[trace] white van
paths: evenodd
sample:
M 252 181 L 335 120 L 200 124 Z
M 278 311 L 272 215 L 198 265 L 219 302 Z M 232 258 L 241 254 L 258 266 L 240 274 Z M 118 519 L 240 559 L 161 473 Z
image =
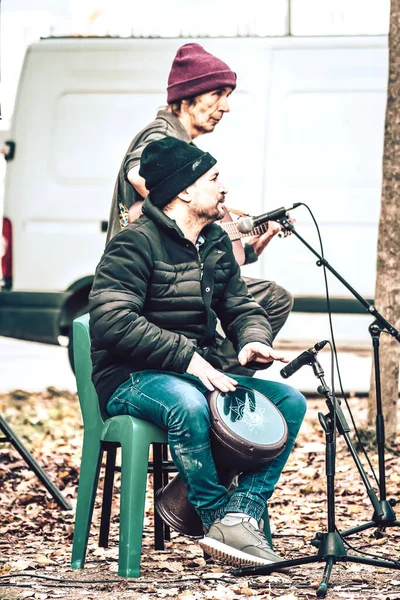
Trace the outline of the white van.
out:
M 0 335 L 57 344 L 60 336 L 68 336 L 73 318 L 85 310 L 96 265 L 103 251 L 112 192 L 119 165 L 132 137 L 155 116 L 157 108 L 165 103 L 167 75 L 177 48 L 191 39 L 48 38 L 29 46 L 21 74 L 10 137 L 5 189 L 3 230 L 6 252 L 3 258 L 3 287 L 0 294 Z M 196 40 L 225 61 L 238 73 L 238 86 L 231 98 L 231 113 L 226 115 L 214 134 L 195 140 L 218 159 L 221 175 L 229 190 L 227 204 L 256 215 L 275 208 L 303 201 L 311 207 L 321 228 L 326 258 L 364 297 L 371 298 L 374 292 L 376 243 L 379 212 L 387 72 L 387 37 L 281 38 L 211 38 Z M 294 293 L 297 310 L 318 310 L 324 293 L 321 271 L 315 266 L 315 257 L 293 236 L 272 242 L 261 261 L 246 268 L 246 274 L 276 280 Z M 306 209 L 298 208 L 295 214 L 297 231 L 319 250 L 315 230 Z M 339 310 L 349 311 L 347 290 L 333 278 L 330 290 Z

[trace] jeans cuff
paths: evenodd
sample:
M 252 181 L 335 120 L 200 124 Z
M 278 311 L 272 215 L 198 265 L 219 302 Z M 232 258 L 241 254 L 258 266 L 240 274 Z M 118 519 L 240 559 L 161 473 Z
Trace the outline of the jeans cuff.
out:
M 231 512 L 241 512 L 246 514 L 256 519 L 257 523 L 261 519 L 266 507 L 266 502 L 264 505 L 254 501 L 250 499 L 244 495 L 233 494 L 225 510 L 226 513 Z
M 205 529 L 205 532 L 207 532 L 214 522 L 218 519 L 222 519 L 225 515 L 227 511 L 226 506 L 218 509 L 212 510 L 204 510 L 198 511 L 203 524 L 203 528 Z

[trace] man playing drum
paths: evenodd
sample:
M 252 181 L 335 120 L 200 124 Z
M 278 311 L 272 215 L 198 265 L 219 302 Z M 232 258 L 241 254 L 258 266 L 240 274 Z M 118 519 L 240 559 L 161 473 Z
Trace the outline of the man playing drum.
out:
M 173 460 L 188 490 L 188 497 L 202 520 L 205 536 L 200 543 L 211 555 L 229 564 L 266 564 L 282 560 L 272 551 L 258 523 L 292 448 L 305 413 L 306 405 L 302 394 L 285 384 L 223 372 L 216 350 L 216 321 L 218 317 L 227 336 L 235 347 L 240 364 L 262 369 L 275 360 L 288 361 L 271 347 L 272 333 L 266 313 L 248 292 L 233 254 L 228 235 L 213 222 L 221 218 L 227 190 L 220 180 L 215 158 L 195 147 L 170 136 L 147 145 L 142 154 L 140 174 L 145 180 L 149 194 L 143 205 L 143 215 L 123 229 L 107 246 L 97 270 L 89 299 L 92 348 L 93 377 L 104 416 L 128 414 L 154 423 L 168 432 L 168 442 Z M 238 383 L 267 396 L 281 412 L 287 422 L 288 442 L 282 453 L 270 462 L 239 476 L 238 485 L 231 495 L 219 481 L 210 447 L 210 417 L 206 397 L 209 391 L 233 392 Z

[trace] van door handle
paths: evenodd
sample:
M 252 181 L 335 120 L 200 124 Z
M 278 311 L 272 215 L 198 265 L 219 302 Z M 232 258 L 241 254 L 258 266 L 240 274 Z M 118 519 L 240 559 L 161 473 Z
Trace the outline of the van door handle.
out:
M 107 232 L 108 226 L 108 221 L 103 220 L 102 222 L 101 220 L 100 227 L 102 233 L 103 233 Z
M 8 140 L 4 142 L 3 146 L 0 151 L 4 156 L 4 157 L 7 162 L 13 160 L 14 158 L 16 145 L 14 141 Z

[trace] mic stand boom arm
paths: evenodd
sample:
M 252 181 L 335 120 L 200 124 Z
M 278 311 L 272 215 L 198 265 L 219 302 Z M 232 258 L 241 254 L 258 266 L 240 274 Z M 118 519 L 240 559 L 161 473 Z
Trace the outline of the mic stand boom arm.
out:
M 286 216 L 278 221 L 284 230 L 296 236 L 318 259 L 316 264 L 320 267 L 323 266 L 327 268 L 354 296 L 377 321 L 383 330 L 385 330 L 389 333 L 400 343 L 400 332 L 388 322 L 379 312 L 374 305 L 369 304 L 333 267 L 329 264 L 327 260 L 320 255 L 307 241 L 298 234 L 293 225 Z
M 341 282 L 375 319 L 373 323 L 368 327 L 372 340 L 375 371 L 376 393 L 376 433 L 379 474 L 379 490 L 380 510 L 376 511 L 376 503 L 373 501 L 374 511 L 371 521 L 342 533 L 343 537 L 373 527 L 385 528 L 387 526 L 400 526 L 400 522 L 396 520 L 396 516 L 393 508 L 397 501 L 393 499 L 387 500 L 386 495 L 385 468 L 385 442 L 384 419 L 382 411 L 379 353 L 379 336 L 382 331 L 386 331 L 400 343 L 400 332 L 386 320 L 379 312 L 374 305 L 369 304 L 305 239 L 300 236 L 286 216 L 278 220 L 283 230 L 296 236 L 317 258 L 317 266 L 324 266 Z

